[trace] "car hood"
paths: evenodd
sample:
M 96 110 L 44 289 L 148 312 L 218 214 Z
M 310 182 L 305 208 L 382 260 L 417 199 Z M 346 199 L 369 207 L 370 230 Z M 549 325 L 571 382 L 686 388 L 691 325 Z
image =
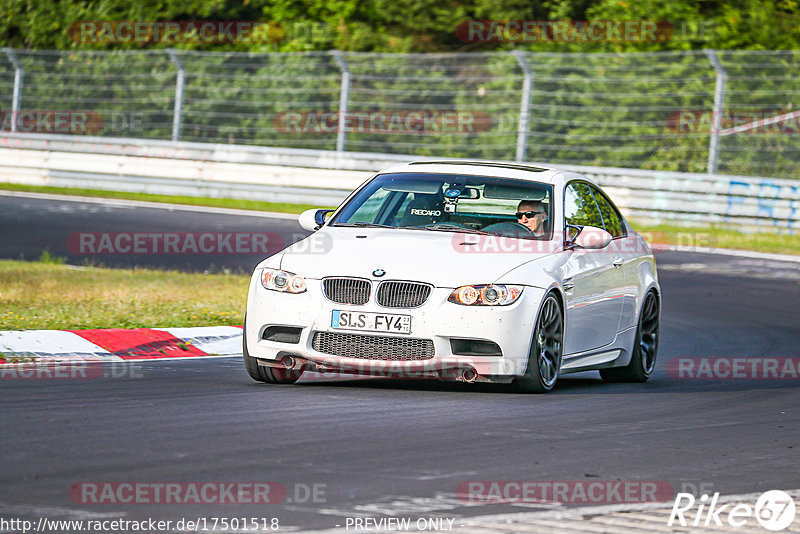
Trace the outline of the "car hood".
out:
M 377 268 L 386 272 L 382 279 L 410 280 L 427 282 L 439 287 L 455 287 L 467 284 L 492 283 L 506 273 L 524 264 L 553 254 L 555 245 L 549 242 L 439 231 L 389 229 L 325 227 L 303 240 L 285 249 L 279 268 L 313 279 L 331 276 L 347 276 L 377 279 L 373 273 Z M 507 283 L 524 283 L 523 280 L 503 280 Z

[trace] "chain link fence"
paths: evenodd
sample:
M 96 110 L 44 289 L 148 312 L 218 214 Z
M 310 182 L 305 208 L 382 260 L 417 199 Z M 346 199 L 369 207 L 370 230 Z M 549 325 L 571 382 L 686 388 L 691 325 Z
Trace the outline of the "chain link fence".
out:
M 800 51 L 702 51 L 608 54 L 506 52 L 458 54 L 391 54 L 328 52 L 252 54 L 156 50 L 131 52 L 39 51 L 5 49 L 0 58 L 0 101 L 4 131 L 60 133 L 367 152 L 513 160 L 788 178 L 800 178 L 800 79 L 794 74 L 800 66 Z

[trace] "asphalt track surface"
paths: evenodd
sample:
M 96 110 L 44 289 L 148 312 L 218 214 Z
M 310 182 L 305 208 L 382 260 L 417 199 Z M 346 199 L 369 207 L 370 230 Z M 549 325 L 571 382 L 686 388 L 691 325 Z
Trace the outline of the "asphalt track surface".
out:
M 0 227 L 2 234 L 0 241 L 0 258 L 36 260 L 46 248 L 50 254 L 66 258 L 70 264 L 79 265 L 87 263 L 100 266 L 127 268 L 137 265 L 154 268 L 177 269 L 185 271 L 217 271 L 226 270 L 251 273 L 254 266 L 266 255 L 246 253 L 252 246 L 235 247 L 235 234 L 265 233 L 267 251 L 276 252 L 307 235 L 292 216 L 281 219 L 225 214 L 223 209 L 219 213 L 167 208 L 147 208 L 126 203 L 106 203 L 98 198 L 93 201 L 57 201 L 46 199 L 49 195 L 43 195 L 39 198 L 20 195 L 10 196 L 0 190 Z M 123 252 L 125 245 L 131 245 L 134 234 L 169 234 L 179 234 L 181 248 L 185 243 L 183 236 L 188 233 L 229 234 L 232 254 L 225 248 L 222 253 L 202 254 L 137 254 Z M 99 237 L 88 247 L 81 248 L 81 235 L 108 233 L 112 239 L 121 234 L 126 236 L 119 249 L 114 246 L 111 254 L 101 247 Z
M 800 487 L 800 379 L 681 379 L 667 372 L 670 360 L 687 357 L 766 358 L 799 356 L 800 264 L 712 254 L 663 252 L 657 254 L 663 297 L 661 344 L 656 373 L 647 384 L 603 384 L 595 372 L 561 378 L 554 393 L 538 396 L 509 393 L 504 387 L 386 379 L 325 380 L 312 376 L 291 387 L 257 384 L 247 376 L 239 358 L 133 363 L 123 377 L 82 380 L 0 380 L 0 417 L 3 438 L 0 453 L 0 515 L 7 518 L 156 518 L 239 517 L 278 518 L 282 531 L 343 526 L 347 517 L 446 517 L 455 518 L 548 508 L 533 504 L 469 504 L 456 499 L 456 489 L 463 481 L 666 481 L 677 491 L 698 488 L 730 494 Z M 278 232 L 290 238 L 300 228 L 291 221 L 26 199 L 0 197 L 3 257 L 36 257 L 44 246 L 61 255 L 64 238 L 72 232 L 211 229 Z M 288 488 L 289 500 L 273 505 L 164 504 L 87 504 L 71 500 L 68 489 L 76 483 L 89 482 L 277 482 Z M 181 259 L 173 266 L 201 271 L 211 266 L 247 270 L 257 259 L 233 256 L 208 258 L 199 255 Z M 170 265 L 169 258 L 104 257 L 106 265 Z M 324 491 L 314 503 L 305 498 L 305 488 L 315 485 Z

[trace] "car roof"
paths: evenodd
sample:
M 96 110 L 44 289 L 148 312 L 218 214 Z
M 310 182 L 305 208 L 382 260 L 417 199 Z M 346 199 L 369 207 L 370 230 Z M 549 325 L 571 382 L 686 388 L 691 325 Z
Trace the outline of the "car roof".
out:
M 476 175 L 526 180 L 555 185 L 558 182 L 562 182 L 573 177 L 595 182 L 583 176 L 555 168 L 536 164 L 528 164 L 504 161 L 468 160 L 443 160 L 424 160 L 393 164 L 381 169 L 380 173 L 424 173 Z

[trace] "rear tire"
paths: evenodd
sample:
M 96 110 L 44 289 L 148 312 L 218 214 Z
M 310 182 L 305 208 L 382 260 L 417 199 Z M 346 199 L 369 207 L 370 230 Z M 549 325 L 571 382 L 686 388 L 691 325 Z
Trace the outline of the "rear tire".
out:
M 530 347 L 527 368 L 524 376 L 515 378 L 514 385 L 518 391 L 529 393 L 547 393 L 554 388 L 561 367 L 564 326 L 563 313 L 557 298 L 553 293 L 549 293 L 545 298 L 540 310 Z
M 630 363 L 626 367 L 601 369 L 600 373 L 602 378 L 605 382 L 633 382 L 642 383 L 647 381 L 651 376 L 655 366 L 658 348 L 660 315 L 658 298 L 654 290 L 650 290 L 645 297 L 639 319 Z
M 248 352 L 246 338 L 246 325 L 243 329 L 243 356 L 245 367 L 250 377 L 257 381 L 266 383 L 279 384 L 291 384 L 295 382 L 299 379 L 303 372 L 302 370 L 274 368 L 258 365 L 258 360 L 250 356 Z

